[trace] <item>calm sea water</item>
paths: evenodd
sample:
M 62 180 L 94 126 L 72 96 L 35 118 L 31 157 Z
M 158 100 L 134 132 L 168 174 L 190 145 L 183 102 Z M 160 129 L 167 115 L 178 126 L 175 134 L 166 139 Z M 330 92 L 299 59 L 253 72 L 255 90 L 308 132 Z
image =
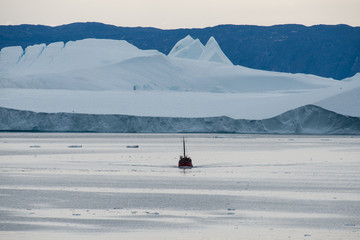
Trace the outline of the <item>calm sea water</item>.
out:
M 0 133 L 0 239 L 61 239 L 65 238 L 76 239 L 122 238 L 133 239 L 203 239 L 305 239 L 360 239 L 360 136 L 290 136 L 268 135 L 200 134 L 185 134 L 188 154 L 193 160 L 194 168 L 185 171 L 177 168 L 177 161 L 182 152 L 182 134 L 112 134 L 82 133 Z M 128 148 L 135 145 L 139 148 Z

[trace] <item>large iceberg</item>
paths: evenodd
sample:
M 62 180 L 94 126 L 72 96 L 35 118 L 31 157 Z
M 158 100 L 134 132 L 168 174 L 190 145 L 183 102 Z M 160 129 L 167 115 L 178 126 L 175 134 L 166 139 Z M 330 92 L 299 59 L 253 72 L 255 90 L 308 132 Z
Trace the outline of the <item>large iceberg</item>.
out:
M 64 43 L 60 42 L 47 45 L 43 44 L 31 46 L 22 51 L 20 47 L 3 48 L 0 53 L 0 88 L 56 89 L 81 90 L 116 90 L 127 91 L 135 89 L 151 90 L 209 92 L 261 92 L 282 90 L 287 91 L 317 89 L 336 85 L 337 81 L 310 75 L 281 73 L 249 69 L 241 66 L 233 66 L 221 50 L 214 38 L 210 38 L 203 50 L 200 41 L 187 37 L 176 44 L 171 55 L 184 57 L 170 57 L 154 50 L 141 50 L 125 41 L 100 39 L 88 39 Z
M 211 37 L 205 46 L 197 39 L 187 36 L 176 44 L 168 56 L 154 50 L 140 50 L 126 41 L 99 39 L 88 39 L 30 46 L 24 50 L 20 47 L 3 48 L 0 53 L 0 105 L 3 109 L 1 118 L 2 130 L 29 130 L 38 129 L 42 131 L 73 131 L 71 127 L 79 121 L 84 127 L 84 131 L 98 131 L 89 126 L 93 118 L 97 118 L 106 125 L 115 127 L 114 131 L 120 131 L 105 118 L 135 119 L 147 129 L 153 129 L 146 124 L 152 124 L 159 120 L 164 125 L 169 126 L 168 130 L 159 128 L 155 129 L 167 132 L 188 131 L 193 132 L 204 131 L 244 132 L 249 127 L 249 132 L 282 133 L 278 126 L 284 129 L 283 133 L 315 133 L 314 126 L 308 128 L 309 124 L 297 125 L 297 131 L 291 123 L 302 121 L 306 116 L 289 115 L 286 121 L 281 119 L 281 124 L 274 122 L 283 112 L 292 111 L 307 115 L 307 111 L 294 111 L 300 107 L 316 105 L 339 114 L 331 120 L 349 124 L 349 128 L 341 124 L 343 130 L 329 123 L 326 117 L 318 118 L 318 130 L 323 126 L 330 129 L 323 129 L 318 133 L 350 133 L 352 128 L 357 135 L 356 122 L 344 121 L 346 115 L 360 118 L 360 75 L 341 81 L 303 74 L 291 74 L 257 70 L 232 65 L 220 48 L 215 39 Z M 18 109 L 22 120 L 14 118 L 14 125 L 8 121 L 17 111 L 5 109 Z M 321 116 L 331 116 L 319 110 L 312 109 L 313 114 L 322 112 Z M 62 129 L 58 119 L 67 120 Z M 53 127 L 46 128 L 41 125 L 47 122 Z M 107 127 L 100 131 L 112 131 L 110 127 Z M 129 125 L 125 125 L 124 129 L 131 132 Z M 73 111 L 84 115 L 71 115 Z M 194 122 L 194 129 L 187 123 Z M 181 123 L 186 127 L 179 130 Z M 38 121 L 38 125 L 32 124 Z
M 360 118 L 341 115 L 321 108 L 313 105 L 308 105 L 284 113 L 269 119 L 256 120 L 234 119 L 225 116 L 202 118 L 183 118 L 161 117 L 147 117 L 111 114 L 107 115 L 91 114 L 61 113 L 40 113 L 0 108 L 0 131 L 29 131 L 52 132 L 107 132 L 130 133 L 229 133 L 264 134 L 360 134 Z

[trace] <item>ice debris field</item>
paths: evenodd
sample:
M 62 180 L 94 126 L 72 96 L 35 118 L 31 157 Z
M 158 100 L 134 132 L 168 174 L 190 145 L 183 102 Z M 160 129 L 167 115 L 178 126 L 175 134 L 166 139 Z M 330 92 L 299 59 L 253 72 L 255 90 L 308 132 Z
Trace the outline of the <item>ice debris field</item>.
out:
M 58 239 L 211 239 L 222 239 L 271 240 L 275 239 L 316 240 L 358 240 L 360 236 L 360 194 L 359 137 L 341 136 L 230 135 L 187 135 L 187 151 L 193 160 L 194 168 L 185 170 L 176 168 L 182 149 L 182 135 L 167 134 L 35 133 L 2 133 L 0 137 L 0 240 L 19 239 L 33 240 Z M 136 144 L 139 148 L 128 147 Z

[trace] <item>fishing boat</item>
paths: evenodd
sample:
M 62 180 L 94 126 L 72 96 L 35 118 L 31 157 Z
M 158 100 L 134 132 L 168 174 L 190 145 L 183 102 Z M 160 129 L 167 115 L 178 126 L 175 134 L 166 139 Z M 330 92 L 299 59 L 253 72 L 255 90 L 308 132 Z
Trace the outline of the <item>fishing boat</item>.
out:
M 185 140 L 183 137 L 183 156 L 180 156 L 180 159 L 178 163 L 178 167 L 183 169 L 187 168 L 191 168 L 193 167 L 191 158 L 186 155 Z

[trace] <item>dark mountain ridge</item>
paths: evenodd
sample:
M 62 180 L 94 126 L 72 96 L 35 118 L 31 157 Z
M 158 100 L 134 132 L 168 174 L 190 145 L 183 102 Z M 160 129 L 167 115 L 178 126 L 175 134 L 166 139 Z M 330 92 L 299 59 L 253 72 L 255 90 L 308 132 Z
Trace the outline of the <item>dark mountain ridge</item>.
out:
M 186 29 L 164 30 L 154 28 L 134 27 L 120 27 L 98 23 L 73 23 L 66 25 L 52 27 L 40 25 L 30 25 L 0 26 L 0 49 L 9 46 L 20 46 L 24 48 L 30 45 L 42 43 L 48 44 L 53 42 L 62 41 L 66 42 L 88 38 L 96 38 L 125 40 L 141 49 L 156 49 L 164 54 L 168 54 L 177 41 L 189 34 L 194 38 L 199 38 L 204 45 L 210 36 L 214 36 L 224 52 L 234 64 L 258 69 L 294 73 L 304 73 L 333 78 L 338 80 L 353 76 L 360 71 L 360 27 L 353 27 L 345 25 L 317 25 L 308 27 L 294 24 L 269 26 L 233 25 L 222 25 L 200 29 Z

